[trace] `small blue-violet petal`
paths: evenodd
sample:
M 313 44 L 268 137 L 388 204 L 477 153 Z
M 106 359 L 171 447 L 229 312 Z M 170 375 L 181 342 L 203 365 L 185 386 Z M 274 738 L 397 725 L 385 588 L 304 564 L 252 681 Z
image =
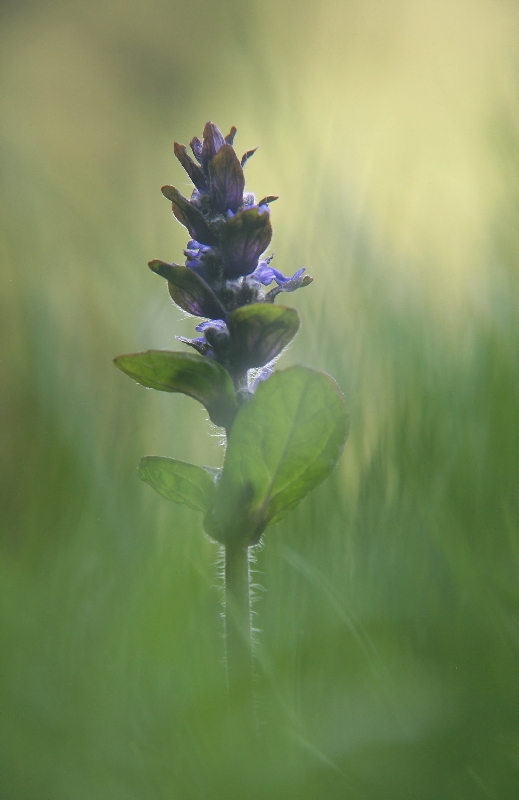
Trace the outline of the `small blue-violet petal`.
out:
M 268 265 L 266 260 L 260 261 L 256 270 L 252 273 L 251 277 L 258 281 L 264 285 L 269 285 L 274 278 L 273 270 Z
M 202 332 L 207 329 L 211 328 L 219 330 L 227 330 L 227 326 L 225 322 L 219 318 L 215 320 L 208 320 L 201 323 L 194 329 L 198 332 Z
M 195 269 L 200 266 L 201 257 L 206 253 L 211 251 L 211 247 L 206 245 L 202 245 L 194 240 L 190 240 L 188 243 L 188 247 L 183 251 L 186 258 L 185 266 L 191 269 Z
M 275 276 L 279 286 L 281 283 L 284 283 L 293 280 L 295 280 L 301 276 L 305 270 L 305 268 L 303 267 L 296 271 L 291 277 L 287 278 L 283 276 L 275 270 L 273 271 L 277 274 Z M 279 274 L 283 279 L 280 283 L 279 276 L 278 278 Z
M 277 270 L 275 268 L 269 267 L 267 261 L 262 260 L 252 275 L 252 277 L 264 285 L 270 285 L 274 279 L 279 286 L 280 286 L 298 278 L 305 270 L 305 267 L 298 270 L 291 276 L 287 277 Z

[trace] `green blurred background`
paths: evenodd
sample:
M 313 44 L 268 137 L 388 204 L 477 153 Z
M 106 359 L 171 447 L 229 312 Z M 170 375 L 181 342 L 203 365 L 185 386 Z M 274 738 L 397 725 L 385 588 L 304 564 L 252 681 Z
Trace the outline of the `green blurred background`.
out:
M 504 800 L 519 797 L 519 356 L 518 282 L 519 251 L 519 5 L 505 0 L 322 0 L 200 0 L 89 0 L 3 0 L 0 6 L 1 338 L 0 797 L 4 800 L 159 800 L 289 798 L 336 800 Z M 239 721 L 226 713 L 218 548 L 203 535 L 197 513 L 164 501 L 135 476 L 140 456 L 152 453 L 218 466 L 223 450 L 201 407 L 184 398 L 146 391 L 113 368 L 112 358 L 123 352 L 175 346 L 175 334 L 192 335 L 193 323 L 170 303 L 164 284 L 145 267 L 152 257 L 178 262 L 187 236 L 159 192 L 165 182 L 187 190 L 187 181 L 173 154 L 173 140 L 187 143 L 210 118 L 226 132 L 235 123 L 238 152 L 261 146 L 246 168 L 248 187 L 258 195 L 280 194 L 273 211 L 275 266 L 288 274 L 305 265 L 315 284 L 291 297 L 303 316 L 303 329 L 279 366 L 302 362 L 333 373 L 346 395 L 353 427 L 339 469 L 289 517 L 268 531 L 256 561 L 260 740 L 252 753 L 245 745 Z

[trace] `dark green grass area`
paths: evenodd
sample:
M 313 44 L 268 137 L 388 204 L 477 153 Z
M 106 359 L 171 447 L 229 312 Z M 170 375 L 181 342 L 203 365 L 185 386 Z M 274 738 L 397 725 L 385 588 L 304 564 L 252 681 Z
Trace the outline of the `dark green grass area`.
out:
M 156 2 L 149 8 L 134 0 L 125 11 L 114 2 L 83 10 L 49 3 L 4 6 L 3 16 L 1 240 L 0 523 L 0 797 L 4 800 L 238 800 L 515 800 L 519 793 L 519 350 L 517 208 L 518 131 L 512 108 L 487 109 L 491 132 L 482 151 L 500 192 L 484 223 L 485 252 L 454 299 L 444 263 L 430 282 L 423 261 L 406 261 L 347 187 L 351 154 L 339 161 L 324 122 L 319 140 L 310 132 L 311 104 L 289 58 L 308 34 L 308 2 L 292 36 L 277 32 L 280 63 L 271 67 L 262 46 L 268 39 L 264 11 L 281 27 L 291 19 L 289 6 L 224 4 L 210 26 L 206 8 Z M 262 143 L 247 179 L 259 195 L 286 191 L 272 209 L 277 267 L 290 274 L 303 263 L 316 280 L 291 298 L 304 319 L 301 333 L 278 367 L 303 362 L 331 373 L 344 391 L 351 416 L 351 435 L 337 471 L 287 518 L 267 531 L 254 563 L 259 741 L 249 748 L 240 714 L 227 712 L 219 550 L 202 532 L 200 516 L 157 495 L 136 477 L 139 458 L 152 453 L 219 467 L 223 456 L 217 431 L 194 401 L 144 390 L 114 368 L 111 358 L 124 352 L 177 346 L 175 334 L 191 336 L 193 324 L 172 307 L 162 282 L 145 267 L 152 257 L 179 262 L 186 237 L 158 191 L 168 181 L 185 190 L 171 145 L 197 134 L 208 117 L 224 127 L 236 124 L 243 149 Z M 193 32 L 212 69 L 212 86 L 204 62 L 190 61 Z M 353 3 L 340 24 L 356 27 Z M 265 79 L 252 97 L 250 72 Z M 339 82 L 326 90 L 340 104 Z

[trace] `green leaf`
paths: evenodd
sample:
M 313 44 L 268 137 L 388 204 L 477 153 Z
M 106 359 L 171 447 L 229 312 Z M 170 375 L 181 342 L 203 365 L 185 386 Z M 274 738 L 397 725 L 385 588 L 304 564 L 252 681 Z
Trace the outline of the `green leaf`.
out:
M 253 207 L 246 207 L 231 217 L 226 219 L 220 230 L 220 246 L 224 267 L 225 278 L 235 279 L 252 273 L 257 266 L 259 256 L 267 249 L 272 237 L 272 228 L 268 211 Z
M 212 421 L 217 425 L 227 428 L 231 426 L 237 410 L 237 402 L 231 379 L 226 370 L 215 361 L 197 354 L 154 350 L 150 350 L 146 352 L 119 356 L 114 360 L 115 366 L 145 387 L 162 391 L 183 393 L 192 397 L 205 406 Z
M 297 333 L 300 323 L 298 312 L 292 308 L 262 303 L 239 307 L 229 317 L 228 325 L 232 341 L 234 361 L 240 369 L 246 369 L 263 366 L 275 358 Z
M 151 270 L 168 281 L 170 295 L 176 304 L 189 313 L 198 316 L 214 319 L 225 319 L 226 313 L 213 291 L 209 286 L 198 274 L 184 266 L 175 264 L 169 264 L 158 259 L 150 261 L 148 265 Z
M 275 373 L 259 385 L 253 398 L 242 406 L 236 417 L 230 437 L 221 478 L 217 488 L 214 509 L 205 518 L 205 529 L 216 540 L 226 543 L 240 540 L 249 545 L 257 543 L 266 526 L 279 520 L 327 477 L 336 465 L 348 433 L 349 418 L 344 405 L 344 398 L 334 380 L 326 374 L 306 367 L 297 366 Z
M 180 193 L 175 187 L 168 185 L 164 185 L 161 190 L 163 195 L 172 202 L 172 208 L 174 215 L 179 222 L 187 228 L 192 238 L 203 244 L 210 245 L 214 245 L 217 241 L 214 234 L 208 225 L 202 213 L 185 198 Z
M 169 500 L 187 505 L 191 509 L 201 511 L 206 514 L 212 507 L 216 488 L 214 481 L 205 469 L 185 462 L 169 458 L 157 456 L 148 456 L 141 459 L 138 471 L 139 477 L 151 486 L 161 495 Z

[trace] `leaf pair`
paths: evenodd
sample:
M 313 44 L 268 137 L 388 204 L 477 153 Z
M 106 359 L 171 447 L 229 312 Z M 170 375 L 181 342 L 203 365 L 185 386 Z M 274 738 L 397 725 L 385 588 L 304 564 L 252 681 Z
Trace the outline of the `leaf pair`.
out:
M 214 359 L 195 354 L 157 350 L 150 350 L 143 353 L 122 355 L 114 359 L 115 366 L 145 387 L 175 393 L 183 393 L 194 398 L 206 407 L 211 420 L 217 425 L 230 430 L 238 408 L 236 394 L 229 374 L 225 368 Z M 236 309 L 229 317 L 228 323 L 231 340 L 233 365 L 236 370 L 241 371 L 263 366 L 276 357 L 295 335 L 299 326 L 299 317 L 295 309 L 267 304 L 254 304 Z M 173 266 L 165 264 L 173 271 Z M 186 293 L 191 290 L 187 286 Z
M 240 542 L 249 546 L 258 542 L 265 528 L 281 519 L 330 474 L 338 460 L 348 433 L 348 416 L 344 407 L 344 399 L 335 382 L 327 374 L 298 366 L 276 373 L 260 385 L 252 399 L 243 405 L 238 413 L 230 436 L 221 477 L 216 487 L 205 469 L 170 459 L 149 456 L 141 461 L 139 475 L 162 495 L 177 502 L 181 502 L 205 514 L 204 528 L 215 539 L 225 544 Z

